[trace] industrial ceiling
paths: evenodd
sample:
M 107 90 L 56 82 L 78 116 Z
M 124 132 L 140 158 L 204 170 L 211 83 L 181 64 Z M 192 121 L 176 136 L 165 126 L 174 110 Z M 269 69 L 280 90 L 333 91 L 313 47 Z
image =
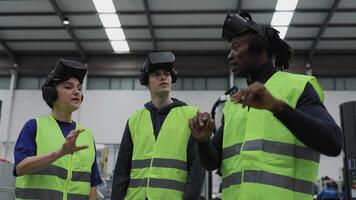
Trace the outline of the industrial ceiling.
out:
M 255 21 L 262 24 L 270 24 L 278 0 L 119 0 L 113 0 L 115 11 L 119 18 L 130 50 L 129 52 L 114 52 L 92 0 L 0 0 L 0 53 L 4 64 L 14 63 L 20 67 L 29 56 L 36 57 L 48 56 L 61 57 L 65 56 L 76 57 L 81 61 L 90 64 L 96 56 L 123 57 L 141 57 L 149 51 L 162 51 L 169 50 L 187 56 L 196 55 L 202 57 L 209 55 L 219 55 L 225 57 L 230 45 L 221 39 L 222 24 L 227 13 L 231 11 L 249 12 Z M 326 55 L 318 59 L 330 58 L 330 56 L 342 56 L 333 60 L 343 60 L 344 56 L 348 56 L 345 61 L 353 61 L 356 49 L 356 0 L 299 0 L 286 34 L 285 39 L 294 49 L 299 57 L 296 62 L 301 67 L 308 62 L 313 62 L 314 55 Z M 356 66 L 345 65 L 346 72 L 356 70 Z M 63 20 L 69 20 L 69 25 L 63 25 Z M 318 67 L 323 61 L 314 61 Z M 10 60 L 5 62 L 6 58 Z

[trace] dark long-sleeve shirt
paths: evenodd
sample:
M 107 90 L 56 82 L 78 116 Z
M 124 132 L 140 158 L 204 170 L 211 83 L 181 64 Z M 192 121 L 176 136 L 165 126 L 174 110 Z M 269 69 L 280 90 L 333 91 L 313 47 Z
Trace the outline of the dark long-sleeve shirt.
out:
M 330 156 L 337 156 L 341 151 L 341 130 L 327 111 L 313 87 L 308 83 L 298 101 L 295 109 L 286 104 L 281 111 L 273 115 L 279 120 L 304 144 L 315 151 Z M 211 141 L 209 140 L 198 144 L 198 150 L 202 165 L 208 170 L 213 170 L 218 168 L 221 164 L 223 140 L 224 124 L 222 125 L 215 134 Z M 276 72 L 272 64 L 268 63 L 255 73 L 249 77 L 248 84 L 258 81 L 259 82 L 264 83 Z
M 131 162 L 132 161 L 133 145 L 130 130 L 127 122 L 125 129 L 122 139 L 118 156 L 114 172 L 114 177 L 112 189 L 112 199 L 119 200 L 124 199 L 129 185 L 130 180 Z M 188 143 L 187 152 L 187 161 L 188 177 L 186 187 L 184 194 L 184 200 L 192 200 L 199 199 L 204 173 L 204 171 L 200 163 L 194 146 L 195 144 L 194 140 L 190 138 Z M 157 139 L 160 130 L 163 123 L 171 109 L 177 107 L 187 105 L 183 102 L 172 98 L 173 103 L 162 108 L 158 109 L 150 102 L 145 104 L 145 108 L 150 111 L 152 123 L 154 131 L 155 138 Z

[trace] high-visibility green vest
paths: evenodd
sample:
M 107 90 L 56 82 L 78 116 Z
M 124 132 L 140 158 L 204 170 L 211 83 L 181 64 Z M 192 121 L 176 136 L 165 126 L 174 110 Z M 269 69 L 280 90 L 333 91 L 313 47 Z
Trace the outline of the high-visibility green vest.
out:
M 129 187 L 125 199 L 130 200 L 144 200 L 146 197 L 151 200 L 163 199 L 172 200 L 182 200 L 185 189 L 187 178 L 187 147 L 190 136 L 190 132 L 188 124 L 188 120 L 194 117 L 198 110 L 196 107 L 188 106 L 182 106 L 171 109 L 164 122 L 161 128 L 158 136 L 156 140 L 155 139 L 150 112 L 146 109 L 139 110 L 129 118 L 129 127 L 133 143 L 132 165 L 131 170 Z
M 304 145 L 269 111 L 265 110 L 250 108 L 242 108 L 241 104 L 234 104 L 230 101 L 225 104 L 224 111 L 225 122 L 224 127 L 222 162 L 222 172 L 223 178 L 222 182 L 223 194 L 223 199 L 246 200 L 268 200 L 272 199 L 281 200 L 311 200 L 314 190 L 314 185 L 316 181 L 320 155 Z M 276 72 L 264 85 L 273 96 L 285 102 L 290 106 L 295 108 L 298 100 L 303 92 L 307 83 L 310 83 L 316 91 L 322 101 L 324 100 L 323 91 L 315 78 L 311 76 L 300 75 L 283 72 Z
M 89 148 L 67 155 L 63 156 L 55 161 L 49 166 L 30 175 L 18 176 L 16 179 L 16 199 L 30 199 L 53 200 L 87 200 L 89 197 L 91 185 L 91 170 L 95 155 L 94 142 L 93 136 L 89 130 L 85 129 L 78 137 L 76 141 L 76 145 L 89 145 Z M 45 117 L 36 118 L 37 127 L 36 138 L 37 151 L 36 155 L 42 155 L 47 153 L 56 151 L 61 147 L 65 140 L 60 128 L 54 118 L 50 115 Z

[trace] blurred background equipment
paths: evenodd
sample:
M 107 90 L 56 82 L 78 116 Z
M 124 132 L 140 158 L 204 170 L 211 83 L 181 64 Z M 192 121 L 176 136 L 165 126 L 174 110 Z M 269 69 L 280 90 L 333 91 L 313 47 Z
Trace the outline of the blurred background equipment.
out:
M 350 102 L 346 102 L 340 105 L 341 122 L 343 135 L 344 160 L 344 171 L 345 177 L 344 179 L 346 192 L 348 200 L 356 200 L 356 101 L 352 101 Z
M 99 170 L 101 178 L 103 182 L 104 183 L 98 186 L 97 187 L 97 196 L 98 200 L 110 200 L 111 194 L 113 176 L 113 172 L 114 170 L 117 157 L 120 145 L 114 144 L 96 144 L 96 157 Z
M 2 200 L 6 200 L 15 199 L 15 178 L 12 174 L 13 168 L 13 164 L 6 160 L 0 158 L 0 199 Z

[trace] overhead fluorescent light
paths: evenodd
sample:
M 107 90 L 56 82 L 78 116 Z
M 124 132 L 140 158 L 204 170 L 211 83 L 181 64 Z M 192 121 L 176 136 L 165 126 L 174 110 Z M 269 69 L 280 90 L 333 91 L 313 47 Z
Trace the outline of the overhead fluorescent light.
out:
M 297 5 L 298 1 L 299 0 L 278 0 L 275 10 L 278 11 L 294 11 Z
M 118 14 L 99 14 L 100 19 L 104 27 L 121 27 L 121 24 L 117 15 Z
M 288 30 L 288 27 L 286 26 L 282 26 L 278 27 L 272 27 L 279 31 L 279 35 L 281 39 L 284 39 Z
M 93 0 L 94 5 L 98 13 L 116 13 L 116 11 L 113 3 L 112 0 Z
M 111 45 L 115 52 L 128 52 L 130 51 L 127 41 L 110 41 L 111 43 Z
M 272 19 L 271 25 L 274 26 L 289 26 L 290 23 L 293 15 L 293 12 L 274 12 Z
M 290 24 L 295 10 L 298 3 L 298 0 L 278 0 L 276 6 L 275 11 L 272 18 L 271 24 L 274 28 L 280 32 L 279 34 L 280 38 L 284 39 L 288 30 L 288 28 Z
M 124 33 L 122 28 L 106 28 L 105 31 L 107 36 L 109 40 L 126 40 Z
M 112 0 L 92 0 L 97 11 L 102 24 L 105 29 L 105 32 L 107 36 L 114 51 L 118 53 L 125 52 L 129 52 L 130 50 L 125 36 L 122 27 L 121 29 L 121 24 Z

